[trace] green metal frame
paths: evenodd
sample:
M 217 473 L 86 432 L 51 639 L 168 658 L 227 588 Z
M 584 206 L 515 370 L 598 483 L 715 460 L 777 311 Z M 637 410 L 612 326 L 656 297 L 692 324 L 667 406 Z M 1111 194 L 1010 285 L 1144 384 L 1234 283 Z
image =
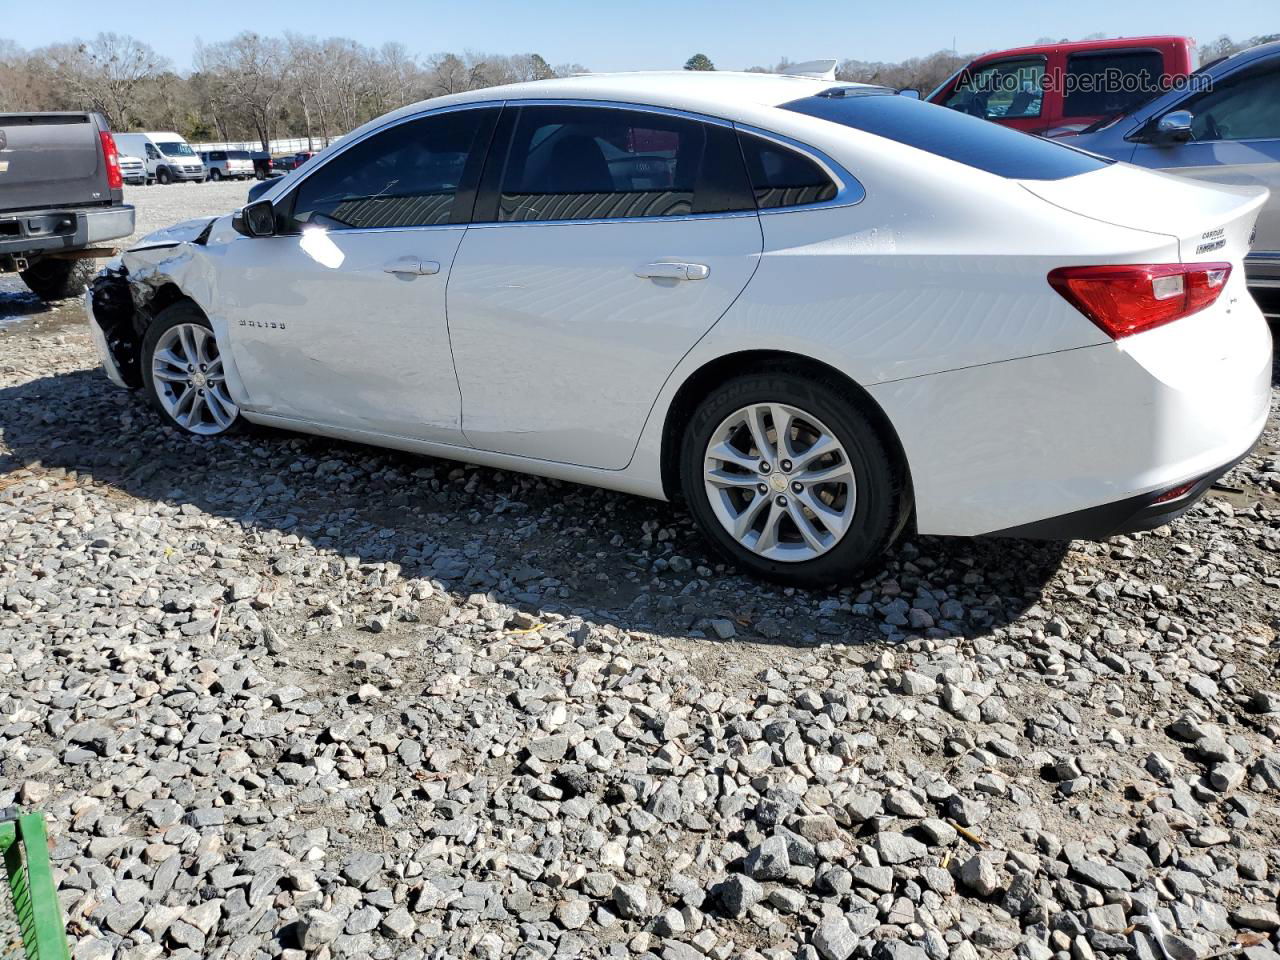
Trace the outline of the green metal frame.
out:
M 70 953 L 50 865 L 47 837 L 43 815 L 39 813 L 15 815 L 11 809 L 0 813 L 0 845 L 12 901 L 28 960 L 70 960 Z

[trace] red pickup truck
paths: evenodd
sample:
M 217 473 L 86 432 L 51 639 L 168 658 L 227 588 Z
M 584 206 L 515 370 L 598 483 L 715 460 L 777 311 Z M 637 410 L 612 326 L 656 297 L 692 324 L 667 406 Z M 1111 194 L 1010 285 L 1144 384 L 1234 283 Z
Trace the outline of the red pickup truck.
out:
M 1155 36 L 1036 45 L 986 54 L 968 63 L 930 94 L 927 100 L 1035 134 L 1053 135 L 1080 130 L 1100 119 L 1124 113 L 1153 95 L 1166 92 L 1191 72 L 1195 43 L 1190 37 Z

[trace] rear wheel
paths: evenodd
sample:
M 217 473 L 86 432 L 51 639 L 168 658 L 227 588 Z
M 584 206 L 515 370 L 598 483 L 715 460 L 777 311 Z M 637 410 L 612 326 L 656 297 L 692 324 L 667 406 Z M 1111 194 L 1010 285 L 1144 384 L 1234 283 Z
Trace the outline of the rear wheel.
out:
M 96 265 L 93 260 L 85 259 L 80 260 L 45 258 L 38 261 L 20 274 L 24 282 L 32 292 L 45 301 L 54 301 L 81 295 L 96 271 Z
M 900 530 L 908 507 L 903 473 L 873 424 L 835 381 L 788 371 L 739 376 L 719 387 L 698 406 L 686 432 L 680 456 L 683 493 L 696 521 L 720 552 L 752 573 L 789 584 L 816 586 L 845 582 L 880 556 Z
M 219 169 L 214 168 L 209 171 L 208 178 L 209 179 L 216 182 L 222 179 L 222 175 Z
M 212 329 L 201 311 L 190 302 L 178 302 L 161 311 L 148 329 L 143 341 L 142 370 L 144 385 L 153 404 L 169 424 L 191 434 L 213 436 L 238 429 L 242 423 L 237 406 L 228 392 L 222 360 Z

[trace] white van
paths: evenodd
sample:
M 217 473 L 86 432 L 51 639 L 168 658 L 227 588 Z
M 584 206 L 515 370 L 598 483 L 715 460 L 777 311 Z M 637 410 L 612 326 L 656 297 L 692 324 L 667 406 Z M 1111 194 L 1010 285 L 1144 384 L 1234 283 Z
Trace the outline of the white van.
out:
M 169 132 L 141 132 L 137 133 L 116 133 L 114 137 L 119 152 L 142 158 L 145 165 L 147 182 L 170 183 L 176 180 L 202 182 L 206 179 L 206 169 L 200 158 L 180 134 Z

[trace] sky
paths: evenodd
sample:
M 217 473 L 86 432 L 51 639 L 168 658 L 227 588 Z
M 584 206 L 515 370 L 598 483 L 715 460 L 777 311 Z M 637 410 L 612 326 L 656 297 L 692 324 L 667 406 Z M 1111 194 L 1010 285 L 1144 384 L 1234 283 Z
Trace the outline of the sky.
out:
M 853 0 L 738 0 L 732 3 L 666 0 L 620 3 L 579 0 L 465 0 L 446 3 L 427 0 L 219 0 L 197 3 L 136 3 L 66 0 L 48 4 L 29 0 L 0 0 L 0 34 L 27 48 L 113 31 L 143 39 L 181 70 L 189 69 L 196 43 L 223 40 L 244 29 L 277 35 L 289 30 L 313 36 L 344 36 L 374 47 L 395 39 L 417 54 L 463 50 L 504 54 L 537 52 L 553 65 L 577 61 L 593 71 L 679 68 L 692 53 L 705 52 L 721 70 L 824 58 L 896 61 L 952 47 L 965 54 L 1029 44 L 1044 36 L 1075 38 L 1101 32 L 1113 37 L 1158 34 L 1190 35 L 1202 44 L 1226 33 L 1237 40 L 1278 30 L 1274 0 L 1161 0 L 1157 1 L 1073 0 L 1069 3 L 949 2 L 942 0 L 895 0 L 870 3 Z

